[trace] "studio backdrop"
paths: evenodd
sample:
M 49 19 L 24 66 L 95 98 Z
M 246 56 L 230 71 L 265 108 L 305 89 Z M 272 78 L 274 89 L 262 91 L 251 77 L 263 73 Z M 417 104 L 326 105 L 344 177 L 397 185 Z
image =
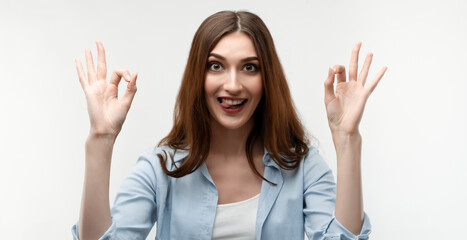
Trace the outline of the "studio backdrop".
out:
M 381 67 L 388 66 L 386 74 L 369 99 L 360 127 L 363 139 L 362 176 L 365 211 L 369 216 L 374 229 L 370 238 L 380 240 L 407 239 L 457 239 L 466 225 L 467 207 L 467 72 L 467 2 L 462 0 L 432 1 L 395 0 L 391 1 L 347 1 L 343 0 L 321 1 L 101 1 L 23 1 L 1 0 L 0 6 L 0 239 L 71 239 L 71 227 L 78 220 L 84 175 L 84 144 L 89 131 L 89 121 L 84 94 L 79 83 L 74 63 L 76 58 L 84 60 L 84 49 L 91 49 L 96 57 L 95 39 L 102 41 L 106 49 L 108 69 L 123 68 L 138 73 L 138 91 L 113 151 L 110 190 L 112 204 L 119 187 L 144 149 L 155 146 L 171 129 L 174 104 L 194 33 L 203 20 L 210 15 L 221 10 L 247 10 L 259 15 L 270 29 L 300 117 L 326 161 L 336 174 L 336 158 L 324 107 L 324 81 L 329 67 L 340 64 L 348 66 L 352 47 L 358 41 L 363 41 L 360 60 L 370 51 L 374 54 L 369 80 L 373 78 Z M 154 227 L 147 239 L 155 239 Z M 122 94 L 127 84 L 122 81 L 120 88 Z

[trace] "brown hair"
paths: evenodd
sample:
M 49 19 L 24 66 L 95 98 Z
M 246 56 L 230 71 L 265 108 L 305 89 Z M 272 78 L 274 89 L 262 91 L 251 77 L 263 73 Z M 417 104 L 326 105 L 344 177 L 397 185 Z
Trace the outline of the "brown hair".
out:
M 250 37 L 254 44 L 258 55 L 262 77 L 263 95 L 253 116 L 254 120 L 254 126 L 246 141 L 246 153 L 249 164 L 254 173 L 264 180 L 269 181 L 260 175 L 253 162 L 253 144 L 258 137 L 263 138 L 264 144 L 275 162 L 283 169 L 294 169 L 298 167 L 303 156 L 308 153 L 308 140 L 304 129 L 296 113 L 284 73 L 275 49 L 272 37 L 264 22 L 255 14 L 243 11 L 234 12 L 230 11 L 222 11 L 209 16 L 199 27 L 194 37 L 174 110 L 174 124 L 170 133 L 159 142 L 158 146 L 166 145 L 173 149 L 190 149 L 186 160 L 179 167 L 175 165 L 172 154 L 170 157 L 175 167 L 174 171 L 169 171 L 166 164 L 168 157 L 164 150 L 164 155 L 158 154 L 163 170 L 167 175 L 174 177 L 182 177 L 193 172 L 200 167 L 209 152 L 210 146 L 210 115 L 205 101 L 204 85 L 208 58 L 209 54 L 222 37 L 230 33 L 238 31 L 244 33 Z

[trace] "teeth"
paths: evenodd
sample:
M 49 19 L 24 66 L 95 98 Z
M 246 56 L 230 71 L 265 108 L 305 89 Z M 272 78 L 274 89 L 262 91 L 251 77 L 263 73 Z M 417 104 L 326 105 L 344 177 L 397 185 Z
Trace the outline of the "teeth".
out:
M 222 99 L 222 101 L 229 105 L 237 105 L 242 103 L 244 101 L 242 100 L 234 100 L 226 99 Z
M 243 100 L 234 100 L 226 99 L 222 99 L 222 101 L 230 105 L 237 105 L 243 102 Z

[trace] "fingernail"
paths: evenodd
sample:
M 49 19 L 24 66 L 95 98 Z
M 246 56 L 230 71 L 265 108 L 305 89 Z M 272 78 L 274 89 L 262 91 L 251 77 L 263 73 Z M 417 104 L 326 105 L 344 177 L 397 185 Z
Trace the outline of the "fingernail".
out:
M 130 81 L 130 77 L 127 73 L 126 75 L 124 75 L 125 80 Z

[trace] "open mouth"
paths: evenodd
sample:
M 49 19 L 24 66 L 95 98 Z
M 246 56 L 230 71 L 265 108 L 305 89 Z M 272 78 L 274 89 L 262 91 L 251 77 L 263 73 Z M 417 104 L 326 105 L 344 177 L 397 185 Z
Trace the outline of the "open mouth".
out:
M 240 107 L 246 103 L 247 101 L 247 99 L 230 99 L 218 97 L 217 99 L 222 107 L 228 109 L 235 109 Z

